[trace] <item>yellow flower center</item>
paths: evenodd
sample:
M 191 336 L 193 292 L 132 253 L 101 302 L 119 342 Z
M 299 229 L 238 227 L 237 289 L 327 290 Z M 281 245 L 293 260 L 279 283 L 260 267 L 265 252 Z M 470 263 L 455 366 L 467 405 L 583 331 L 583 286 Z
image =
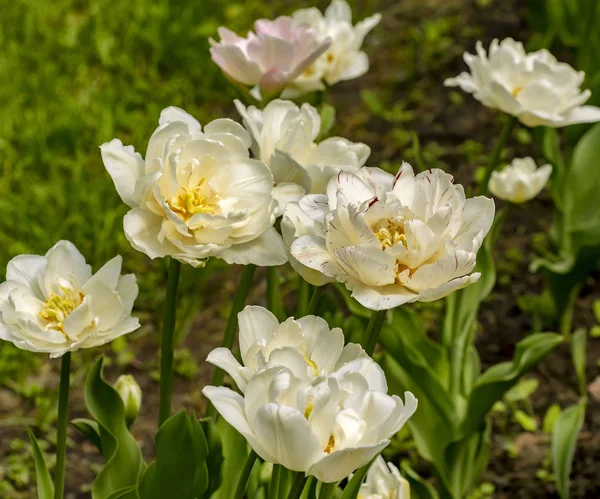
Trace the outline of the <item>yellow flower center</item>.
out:
M 401 243 L 406 247 L 406 239 L 404 226 L 403 222 L 399 222 L 392 219 L 388 219 L 387 224 L 376 231 L 374 233 L 378 240 L 381 242 L 382 250 L 386 251 L 386 248 L 395 246 L 396 244 Z
M 324 451 L 326 454 L 330 454 L 332 452 L 335 445 L 335 440 L 333 435 L 330 435 L 326 448 L 325 447 Z
M 189 220 L 193 215 L 200 213 L 209 213 L 214 215 L 217 207 L 216 196 L 212 195 L 207 195 L 207 190 L 203 185 L 206 179 L 202 179 L 196 187 L 192 188 L 188 188 L 180 187 L 173 198 L 167 203 L 174 212 L 179 214 L 185 221 Z
M 333 62 L 335 58 L 333 54 L 332 53 L 328 53 L 327 56 L 327 61 L 328 63 L 332 63 Z
M 51 294 L 44 303 L 44 306 L 39 315 L 43 320 L 47 321 L 47 327 L 55 329 L 65 333 L 63 328 L 65 319 L 82 303 L 85 295 L 81 292 L 77 293 L 70 288 L 65 287 L 61 287 L 62 295 L 54 293 Z
M 517 98 L 522 91 L 523 89 L 523 87 L 519 86 L 515 86 L 511 92 L 511 93 L 513 97 Z

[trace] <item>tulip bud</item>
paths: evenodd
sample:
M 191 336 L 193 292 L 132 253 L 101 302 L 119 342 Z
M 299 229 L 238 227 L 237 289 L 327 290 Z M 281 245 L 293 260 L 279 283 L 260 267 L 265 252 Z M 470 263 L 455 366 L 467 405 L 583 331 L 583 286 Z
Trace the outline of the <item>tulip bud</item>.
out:
M 125 410 L 125 417 L 128 425 L 131 425 L 139 413 L 142 401 L 142 390 L 132 375 L 120 375 L 114 385 L 115 390 L 118 392 L 124 404 Z

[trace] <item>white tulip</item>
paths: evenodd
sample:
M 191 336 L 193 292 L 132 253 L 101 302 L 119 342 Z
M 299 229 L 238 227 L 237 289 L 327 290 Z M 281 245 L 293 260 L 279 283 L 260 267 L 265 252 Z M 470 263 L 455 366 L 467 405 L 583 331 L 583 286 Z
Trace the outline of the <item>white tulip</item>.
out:
M 250 378 L 243 396 L 228 388 L 209 386 L 202 391 L 227 422 L 245 437 L 256 453 L 266 461 L 281 464 L 288 469 L 312 475 L 322 482 L 333 482 L 341 480 L 374 458 L 390 442 L 390 438 L 400 429 L 416 410 L 418 402 L 411 393 L 405 392 L 405 404 L 399 397 L 387 395 L 386 390 L 371 389 L 373 381 L 356 371 L 342 369 L 329 375 L 310 380 L 299 378 L 287 367 L 273 367 L 259 372 Z
M 242 84 L 254 87 L 252 93 L 257 99 L 270 98 L 277 95 L 329 47 L 330 39 L 320 38 L 315 30 L 305 24 L 296 25 L 290 17 L 282 16 L 274 20 L 259 19 L 255 24 L 255 32 L 249 32 L 246 38 L 241 37 L 224 27 L 219 28 L 220 41 L 209 40 L 211 46 L 210 51 L 212 59 L 224 72 L 231 79 Z
M 537 196 L 547 183 L 552 172 L 552 166 L 547 164 L 537 168 L 535 161 L 530 157 L 514 159 L 512 163 L 500 171 L 494 171 L 491 176 L 489 183 L 489 190 L 495 196 L 501 199 L 515 203 L 522 203 L 530 200 Z
M 365 482 L 361 485 L 358 496 L 359 499 L 410 499 L 410 486 L 407 480 L 402 477 L 397 467 L 391 463 L 387 463 L 380 455 L 375 461 L 369 470 Z
M 359 372 L 369 376 L 376 388 L 385 389 L 386 385 L 385 378 L 380 368 L 364 351 L 360 345 L 354 344 L 344 345 L 344 335 L 340 328 L 330 329 L 325 320 L 317 316 L 306 316 L 299 319 L 290 318 L 280 324 L 275 316 L 265 308 L 257 306 L 248 306 L 238 314 L 240 351 L 243 365 L 239 363 L 230 350 L 222 347 L 214 350 L 207 356 L 207 361 L 227 372 L 243 393 L 249 381 L 258 371 L 277 366 L 288 367 L 299 379 L 313 379 L 339 370 Z
M 20 255 L 9 261 L 6 272 L 6 281 L 0 284 L 0 338 L 11 342 L 19 348 L 31 351 L 49 353 L 51 357 L 59 357 L 70 351 L 102 345 L 139 328 L 139 321 L 130 314 L 139 291 L 134 274 L 121 276 L 122 257 L 118 256 L 109 261 L 94 276 L 84 257 L 70 241 L 60 241 L 43 256 L 33 255 Z
M 180 108 L 170 107 L 162 111 L 157 129 L 149 140 L 145 160 L 130 146 L 124 146 L 118 138 L 101 146 L 102 158 L 120 196 L 131 208 L 124 218 L 125 233 L 132 246 L 152 258 L 169 256 L 194 266 L 202 265 L 205 259 L 215 256 L 229 263 L 254 264 L 263 266 L 280 265 L 286 262 L 287 258 L 281 238 L 273 226 L 276 216 L 276 204 L 272 197 L 273 177 L 267 166 L 257 160 L 249 158 L 250 137 L 241 125 L 229 119 L 218 119 L 207 124 L 203 131 L 197 120 Z
M 471 72 L 464 72 L 454 78 L 447 79 L 444 85 L 452 87 L 458 86 L 488 107 L 498 109 L 516 117 L 528 127 L 543 126 L 557 128 L 579 123 L 600 122 L 600 108 L 582 105 L 592 96 L 589 90 L 579 90 L 586 74 L 577 71 L 567 64 L 558 62 L 554 56 L 544 49 L 528 54 L 521 43 L 508 38 L 499 43 L 497 39 L 492 41 L 488 55 L 480 42 L 476 44 L 477 55 L 465 53 L 464 58 Z
M 286 240 L 291 241 L 290 253 L 298 262 L 291 261 L 297 271 L 310 283 L 317 285 L 334 280 L 344 283 L 359 303 L 373 310 L 389 309 L 408 302 L 436 300 L 479 280 L 480 273 L 471 274 L 476 262 L 476 255 L 493 221 L 494 205 L 492 200 L 482 196 L 466 200 L 462 186 L 453 184 L 453 177 L 439 169 L 429 170 L 415 176 L 411 165 L 404 163 L 395 177 L 377 168 L 362 168 L 354 174 L 342 172 L 330 180 L 326 195 L 306 195 L 297 203 L 288 204 L 282 223 Z
M 296 11 L 292 16 L 297 25 L 310 25 L 318 34 L 320 40 L 331 39 L 331 45 L 315 62 L 304 70 L 284 92 L 284 97 L 293 97 L 310 91 L 321 90 L 325 88 L 324 81 L 328 86 L 342 81 L 354 79 L 366 73 L 369 68 L 369 60 L 367 54 L 361 50 L 365 36 L 381 21 L 381 14 L 376 14 L 359 22 L 353 27 L 352 22 L 352 12 L 348 3 L 344 0 L 333 0 L 323 15 L 318 9 L 313 7 Z
M 321 127 L 321 120 L 317 109 L 306 103 L 300 107 L 290 101 L 276 100 L 269 103 L 262 111 L 253 106 L 246 107 L 236 99 L 235 104 L 242 118 L 245 127 L 252 137 L 252 150 L 255 157 L 267 164 L 273 173 L 275 185 L 273 194 L 282 208 L 290 201 L 296 201 L 305 193 L 324 193 L 329 179 L 340 171 L 354 171 L 364 165 L 370 153 L 370 147 L 361 143 L 353 143 L 341 137 L 328 138 L 319 143 L 315 143 Z

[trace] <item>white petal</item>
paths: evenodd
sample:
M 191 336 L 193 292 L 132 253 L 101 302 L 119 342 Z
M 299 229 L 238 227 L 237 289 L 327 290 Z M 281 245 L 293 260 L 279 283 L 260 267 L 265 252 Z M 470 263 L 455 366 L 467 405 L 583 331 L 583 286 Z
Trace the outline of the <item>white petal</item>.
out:
M 285 406 L 279 406 L 273 403 L 269 403 L 258 410 L 254 424 L 254 428 L 256 435 L 265 445 L 270 454 L 274 456 L 274 462 L 282 464 L 287 468 L 293 471 L 306 471 L 322 454 L 317 436 L 302 413 L 295 409 Z
M 30 289 L 40 300 L 44 300 L 46 296 L 44 290 L 43 279 L 47 263 L 46 257 L 35 255 L 18 255 L 8 262 L 6 273 L 6 280 L 18 283 Z
M 237 360 L 229 349 L 220 347 L 210 352 L 206 359 L 206 361 L 222 369 L 231 377 L 243 394 L 247 384 L 247 379 L 243 372 L 244 368 Z
M 131 207 L 135 207 L 138 203 L 140 199 L 135 199 L 134 193 L 136 184 L 139 179 L 144 173 L 144 162 L 140 154 L 136 152 L 132 146 L 124 146 L 122 142 L 118 139 L 113 140 L 100 146 L 102 159 L 106 169 L 110 175 L 117 191 L 123 202 Z
M 206 386 L 202 391 L 204 395 L 208 398 L 222 417 L 241 434 L 243 435 L 256 453 L 263 459 L 270 462 L 274 462 L 275 458 L 266 451 L 254 434 L 247 420 L 245 413 L 243 397 L 230 389 L 223 387 Z
M 359 468 L 367 464 L 382 450 L 391 442 L 389 440 L 385 440 L 376 444 L 363 446 L 335 451 L 311 466 L 307 474 L 314 476 L 320 481 L 326 483 L 336 482 L 342 480 Z
M 74 276 L 78 282 L 77 284 L 82 285 L 92 277 L 91 266 L 87 264 L 84 257 L 71 241 L 62 240 L 55 244 L 46 254 L 47 264 L 44 277 L 44 285 L 47 293 L 58 292 L 60 288 L 59 280 L 63 279 L 70 282 L 69 276 Z
M 159 125 L 164 125 L 173 122 L 181 122 L 187 124 L 190 133 L 201 132 L 201 125 L 194 117 L 182 109 L 177 107 L 172 106 L 164 109 L 161 112 L 159 120 Z
M 287 262 L 287 253 L 281 237 L 274 228 L 270 228 L 260 236 L 250 241 L 232 246 L 219 252 L 217 256 L 222 259 L 231 264 L 241 264 L 243 265 L 252 264 L 260 266 L 273 266 L 282 265 Z
M 419 297 L 419 295 L 398 284 L 394 284 L 386 286 L 376 287 L 369 287 L 354 281 L 348 288 L 352 290 L 352 296 L 362 305 L 372 310 L 387 310 L 408 303 L 416 301 Z
M 177 252 L 177 249 L 167 241 L 162 242 L 159 239 L 163 219 L 147 210 L 139 208 L 134 208 L 125 215 L 123 222 L 124 231 L 128 240 L 135 249 L 144 253 L 152 259 L 163 257 Z
M 243 311 L 238 314 L 240 351 L 245 363 L 245 358 L 248 351 L 251 346 L 264 340 L 265 343 L 271 340 L 279 326 L 279 322 L 275 316 L 270 311 L 263 307 L 257 306 L 246 306 Z

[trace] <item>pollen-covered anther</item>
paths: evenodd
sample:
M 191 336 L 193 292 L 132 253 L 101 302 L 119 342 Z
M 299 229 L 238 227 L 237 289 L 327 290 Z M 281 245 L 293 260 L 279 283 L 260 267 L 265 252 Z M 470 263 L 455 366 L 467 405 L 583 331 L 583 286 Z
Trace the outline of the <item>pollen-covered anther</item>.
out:
M 395 246 L 396 244 L 401 243 L 406 247 L 406 239 L 404 226 L 403 222 L 399 222 L 390 218 L 386 225 L 380 228 L 376 231 L 374 233 L 377 238 L 381 243 L 382 249 L 384 252 L 386 248 Z
M 40 317 L 47 322 L 46 327 L 56 329 L 62 332 L 65 319 L 81 304 L 85 296 L 82 292 L 76 292 L 70 288 L 65 287 L 61 287 L 62 294 L 52 293 L 44 303 L 44 307 L 39 313 Z
M 180 187 L 168 203 L 169 206 L 174 212 L 179 214 L 183 219 L 187 221 L 194 215 L 200 213 L 209 213 L 214 215 L 218 206 L 216 196 L 208 188 L 204 186 L 204 179 L 202 179 L 196 187 L 189 189 Z

